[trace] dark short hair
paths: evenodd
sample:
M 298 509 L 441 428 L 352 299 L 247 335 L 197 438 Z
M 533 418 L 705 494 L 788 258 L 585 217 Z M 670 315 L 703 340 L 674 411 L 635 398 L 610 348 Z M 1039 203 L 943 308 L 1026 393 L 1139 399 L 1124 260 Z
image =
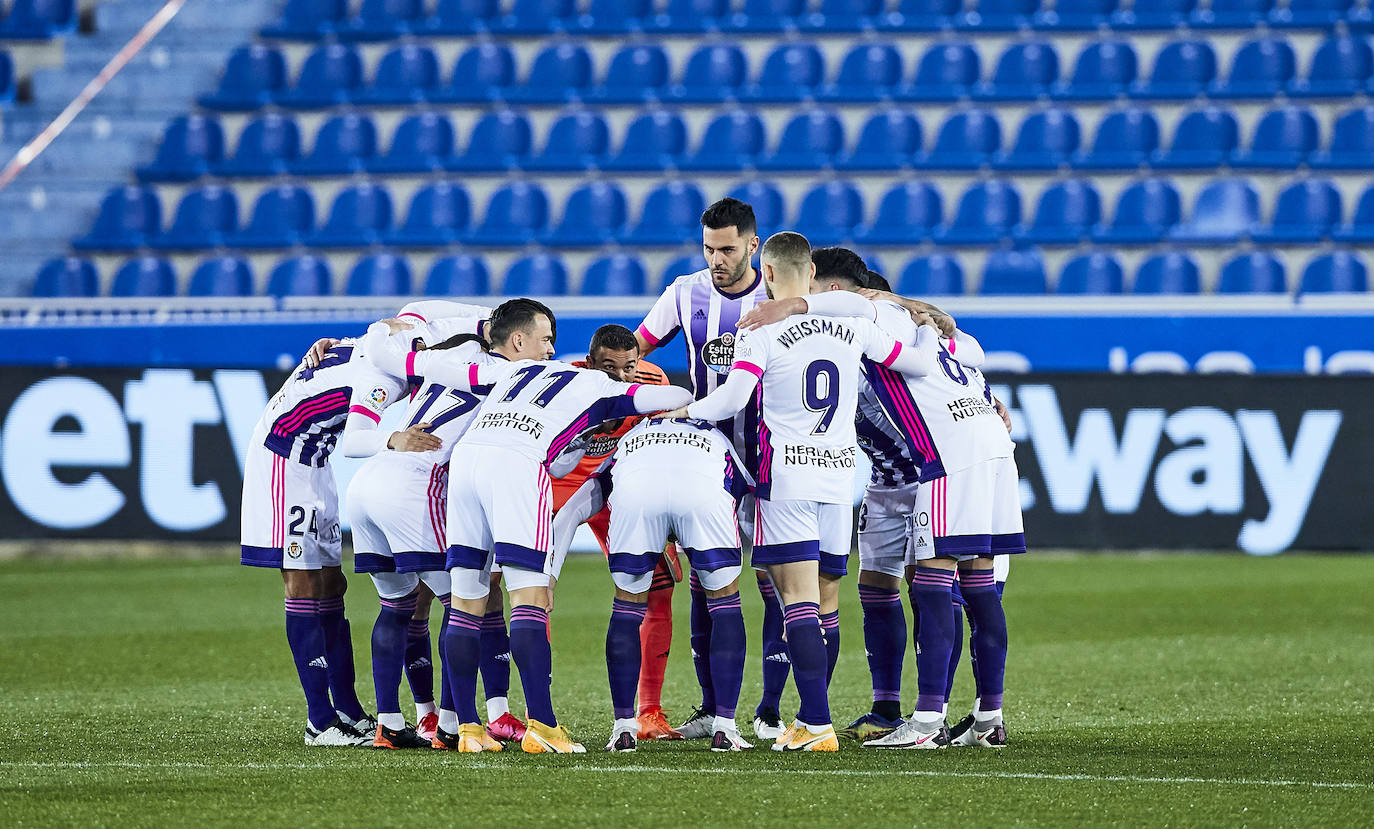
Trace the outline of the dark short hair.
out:
M 892 288 L 890 284 L 886 278 L 875 272 L 869 270 L 866 274 L 866 284 L 859 286 L 876 290 L 891 292 Z
M 826 280 L 839 280 L 849 282 L 853 288 L 867 287 L 866 276 L 868 269 L 863 259 L 853 251 L 842 247 L 832 246 L 812 250 L 811 258 L 816 267 L 816 278 Z
M 552 311 L 546 306 L 535 300 L 527 298 L 519 298 L 506 301 L 494 310 L 489 321 L 488 338 L 493 347 L 507 341 L 513 332 L 530 328 L 541 314 L 549 319 L 553 336 L 556 343 L 556 320 Z
M 639 350 L 639 344 L 633 333 L 626 327 L 616 324 L 608 324 L 600 327 L 594 332 L 588 350 L 589 357 L 594 357 L 598 351 L 603 349 L 615 351 Z
M 464 333 L 455 335 L 433 346 L 428 347 L 428 350 L 443 350 L 455 348 L 470 342 L 477 342 L 485 348 L 486 344 L 484 340 L 478 335 L 473 333 Z
M 702 213 L 700 221 L 702 226 L 709 229 L 720 229 L 734 226 L 741 236 L 752 237 L 757 233 L 757 222 L 753 209 L 749 204 L 737 199 L 727 197 L 712 204 Z
M 802 235 L 791 231 L 784 231 L 771 235 L 762 246 L 761 258 L 787 267 L 804 269 L 811 260 L 811 249 L 809 241 Z

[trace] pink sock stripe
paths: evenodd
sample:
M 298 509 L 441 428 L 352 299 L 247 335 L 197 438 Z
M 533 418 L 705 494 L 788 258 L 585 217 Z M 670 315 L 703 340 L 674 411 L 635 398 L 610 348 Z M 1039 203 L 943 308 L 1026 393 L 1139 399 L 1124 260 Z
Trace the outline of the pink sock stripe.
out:
M 319 612 L 340 612 L 344 610 L 344 599 L 341 597 L 331 597 L 333 598 L 320 599 L 318 604 Z
M 788 625 L 809 620 L 815 620 L 819 625 L 819 615 L 818 606 L 813 603 L 798 603 L 784 607 L 784 624 Z
M 769 581 L 758 582 L 761 595 L 771 598 L 775 596 L 776 592 L 773 584 Z
M 720 610 L 737 609 L 742 609 L 741 599 L 740 594 L 736 593 L 728 596 L 717 598 L 708 598 L 707 602 L 708 612 L 715 612 Z
M 451 608 L 451 598 L 449 594 L 446 594 L 437 598 L 445 608 Z
M 429 623 L 427 619 L 422 620 L 413 620 L 408 627 L 408 634 L 413 638 L 423 636 L 428 636 L 429 632 Z
M 478 617 L 456 610 L 451 610 L 448 615 L 448 619 L 447 623 L 448 627 L 472 631 L 480 631 L 480 621 Z
M 416 608 L 417 600 L 412 596 L 399 599 L 381 599 L 380 603 L 382 607 L 398 610 L 406 610 L 413 613 Z
M 506 623 L 503 611 L 495 611 L 485 614 L 482 618 L 482 627 L 485 629 L 499 629 L 504 628 Z
M 874 604 L 901 603 L 900 591 L 895 589 L 890 590 L 883 588 L 866 585 L 858 585 L 858 592 L 861 603 L 865 605 Z
M 974 589 L 984 588 L 989 589 L 994 587 L 994 577 L 993 570 L 989 570 L 971 571 L 961 571 L 959 575 L 959 580 L 962 587 Z
M 945 586 L 952 586 L 954 579 L 955 572 L 937 569 L 917 567 L 912 583 L 920 585 Z
M 512 609 L 511 622 L 522 621 L 537 621 L 541 623 L 546 623 L 548 619 L 547 611 L 542 608 L 531 606 L 519 606 Z
M 316 615 L 318 607 L 318 602 L 314 599 L 285 599 L 285 612 L 295 615 Z
M 839 627 L 839 614 L 837 610 L 836 612 L 819 615 L 819 620 L 822 627 L 828 629 L 833 629 Z
M 618 614 L 634 616 L 642 620 L 646 616 L 647 610 L 647 604 L 643 604 L 622 600 L 613 600 L 612 613 L 613 616 Z
M 702 589 L 700 581 L 695 571 L 691 571 L 689 575 L 689 588 L 694 591 L 701 591 Z

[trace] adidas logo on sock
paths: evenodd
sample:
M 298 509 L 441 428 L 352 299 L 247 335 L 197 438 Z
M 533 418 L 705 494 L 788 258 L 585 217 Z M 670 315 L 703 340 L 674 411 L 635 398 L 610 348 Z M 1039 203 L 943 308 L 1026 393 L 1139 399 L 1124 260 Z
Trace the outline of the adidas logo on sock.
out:
M 493 657 L 496 661 L 505 662 L 509 663 L 511 660 L 511 656 L 510 652 L 504 652 L 506 653 L 499 654 Z
M 326 669 L 329 668 L 325 656 L 321 656 L 312 660 L 307 667 Z
M 765 657 L 765 661 L 769 661 L 790 664 L 790 659 L 787 653 L 781 653 L 770 654 Z
M 408 670 L 426 667 L 430 667 L 432 665 L 431 660 L 427 657 L 420 657 L 406 666 Z

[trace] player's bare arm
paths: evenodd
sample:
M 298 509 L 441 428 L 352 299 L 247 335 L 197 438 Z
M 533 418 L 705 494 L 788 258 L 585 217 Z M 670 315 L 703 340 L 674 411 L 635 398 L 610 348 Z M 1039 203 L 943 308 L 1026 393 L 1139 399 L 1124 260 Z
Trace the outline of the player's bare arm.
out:
M 933 305 L 924 301 L 907 298 L 890 292 L 871 289 L 860 289 L 857 293 L 874 301 L 888 301 L 899 305 L 906 309 L 920 325 L 921 320 L 917 320 L 915 314 L 924 313 L 945 337 L 952 337 L 957 328 L 956 321 L 952 316 Z

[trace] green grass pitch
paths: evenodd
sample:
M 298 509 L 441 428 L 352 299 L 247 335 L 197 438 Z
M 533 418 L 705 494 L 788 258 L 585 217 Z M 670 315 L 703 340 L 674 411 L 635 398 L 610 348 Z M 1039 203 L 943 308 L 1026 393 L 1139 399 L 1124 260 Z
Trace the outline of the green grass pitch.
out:
M 1366 826 L 1374 822 L 1374 690 L 1374 558 L 1290 556 L 1263 560 L 1229 556 L 1040 556 L 1017 561 L 1006 598 L 1011 635 L 1006 711 L 1012 743 L 1005 751 L 879 752 L 845 744 L 833 755 L 713 754 L 703 741 L 645 745 L 635 754 L 604 754 L 611 718 L 602 649 L 611 587 L 599 557 L 570 560 L 554 613 L 555 701 L 561 717 L 590 750 L 581 757 L 523 756 L 518 750 L 483 756 L 302 747 L 303 704 L 284 641 L 278 575 L 239 566 L 231 560 L 23 560 L 0 563 L 0 825 L 188 825 L 716 825 L 787 826 L 954 824 L 1304 825 Z M 831 696 L 838 725 L 866 710 L 869 688 L 853 581 L 844 589 L 842 654 Z M 366 578 L 354 576 L 348 599 L 362 697 L 371 699 L 367 645 L 377 600 Z M 685 715 L 696 698 L 686 639 L 686 591 L 681 591 L 665 703 Z M 752 648 L 741 707 L 742 731 L 759 691 L 757 591 L 743 590 Z M 966 664 L 956 686 L 952 718 L 964 714 L 972 693 Z M 914 663 L 908 658 L 905 706 L 914 699 Z M 797 705 L 790 686 L 783 714 Z

